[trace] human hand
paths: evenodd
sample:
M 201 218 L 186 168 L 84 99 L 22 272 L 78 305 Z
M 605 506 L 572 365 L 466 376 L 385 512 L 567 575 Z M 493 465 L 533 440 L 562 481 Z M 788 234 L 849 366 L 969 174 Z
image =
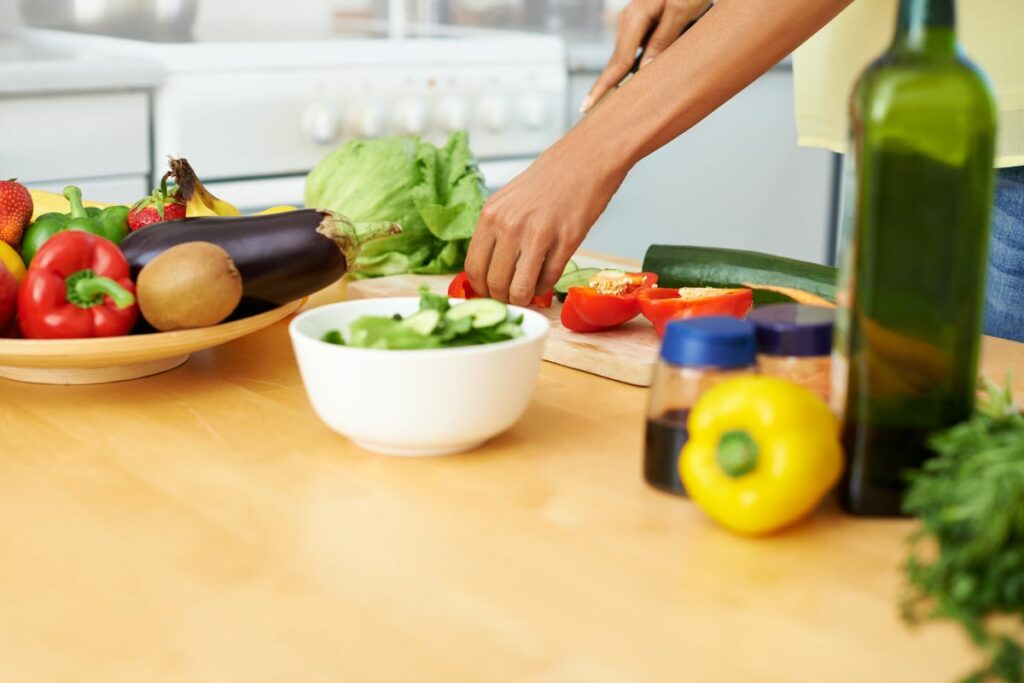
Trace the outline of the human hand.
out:
M 623 180 L 627 168 L 619 163 L 605 164 L 597 160 L 590 142 L 571 136 L 564 138 L 538 158 L 529 168 L 492 196 L 485 205 L 469 248 L 465 267 L 474 290 L 482 296 L 488 296 L 517 305 L 527 305 L 533 296 L 550 290 L 561 275 L 566 265 Z
M 685 30 L 690 24 L 700 18 L 712 3 L 708 0 L 632 0 L 620 14 L 615 48 L 609 62 L 592 87 L 580 108 L 581 113 L 586 113 L 605 93 L 619 84 L 631 70 L 636 59 L 638 49 L 643 48 L 641 68 L 670 46 Z

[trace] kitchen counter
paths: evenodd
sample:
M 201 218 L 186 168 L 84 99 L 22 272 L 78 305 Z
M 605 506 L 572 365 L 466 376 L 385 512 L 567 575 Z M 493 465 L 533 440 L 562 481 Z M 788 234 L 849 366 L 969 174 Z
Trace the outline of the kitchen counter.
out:
M 361 451 L 320 423 L 307 403 L 283 324 L 197 356 L 177 371 L 142 380 L 89 387 L 52 387 L 0 382 L 0 668 L 6 681 L 308 681 L 425 680 L 462 681 L 757 681 L 761 683 L 951 681 L 970 668 L 975 656 L 955 627 L 937 624 L 912 632 L 899 619 L 900 573 L 910 521 L 852 520 L 828 504 L 807 522 L 773 539 L 739 539 L 715 527 L 689 502 L 650 490 L 639 475 L 645 391 L 545 363 L 529 411 L 518 426 L 475 453 L 432 459 L 389 458 Z M 995 378 L 1012 369 L 1024 389 L 1024 345 L 988 340 L 983 369 Z
M 91 91 L 106 91 L 152 89 L 163 81 L 163 71 L 158 64 L 141 60 L 119 59 L 92 54 L 87 51 L 65 50 L 35 42 L 28 37 L 29 33 L 0 32 L 0 95 L 52 94 Z

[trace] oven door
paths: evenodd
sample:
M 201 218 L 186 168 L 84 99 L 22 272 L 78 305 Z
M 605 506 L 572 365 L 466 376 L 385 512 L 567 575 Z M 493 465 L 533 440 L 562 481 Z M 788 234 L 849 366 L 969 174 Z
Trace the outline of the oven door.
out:
M 303 206 L 305 175 L 280 177 L 206 182 L 206 186 L 213 194 L 226 200 L 237 206 L 243 214 L 253 214 L 273 206 L 286 205 L 299 207 Z M 495 192 L 528 167 L 532 159 L 517 158 L 512 159 L 484 161 L 479 164 L 489 192 Z

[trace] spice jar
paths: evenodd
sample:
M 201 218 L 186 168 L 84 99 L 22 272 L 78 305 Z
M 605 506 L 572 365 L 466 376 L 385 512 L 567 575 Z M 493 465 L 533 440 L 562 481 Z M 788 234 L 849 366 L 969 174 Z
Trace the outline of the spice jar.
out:
M 644 459 L 644 477 L 649 484 L 659 489 L 679 495 L 686 495 L 679 473 L 678 463 L 681 449 L 687 440 L 687 420 L 690 410 L 704 391 L 725 379 L 755 372 L 755 342 L 753 326 L 749 322 L 729 317 L 704 317 L 669 322 L 662 343 L 660 355 L 649 394 Z
M 755 327 L 757 346 L 757 364 L 759 373 L 784 379 L 806 387 L 828 402 L 830 394 L 830 377 L 834 311 L 828 308 L 796 304 L 772 304 L 755 309 L 747 318 Z

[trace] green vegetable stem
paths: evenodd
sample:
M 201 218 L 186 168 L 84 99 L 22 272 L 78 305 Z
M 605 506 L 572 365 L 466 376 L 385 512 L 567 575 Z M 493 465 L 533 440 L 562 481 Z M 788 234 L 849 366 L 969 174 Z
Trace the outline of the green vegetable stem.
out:
M 127 222 L 128 206 L 112 206 L 102 210 L 94 207 L 87 208 L 83 206 L 81 189 L 74 186 L 67 186 L 63 192 L 70 204 L 70 211 L 67 215 L 54 212 L 41 215 L 29 226 L 23 238 L 22 247 L 23 261 L 28 265 L 45 242 L 56 234 L 65 230 L 79 230 L 89 232 L 108 239 L 116 244 L 120 244 L 128 232 Z
M 905 617 L 913 623 L 940 618 L 959 622 L 974 643 L 984 651 L 986 660 L 981 668 L 963 680 L 967 683 L 1000 680 L 1009 683 L 1024 683 L 1024 645 L 1020 640 L 1024 627 L 1024 418 L 1014 404 L 1009 386 L 1002 390 L 987 382 L 987 393 L 974 418 L 932 438 L 929 445 L 939 454 L 912 476 L 904 510 L 920 519 L 920 528 L 911 538 L 910 556 L 905 566 L 909 588 L 903 605 Z

